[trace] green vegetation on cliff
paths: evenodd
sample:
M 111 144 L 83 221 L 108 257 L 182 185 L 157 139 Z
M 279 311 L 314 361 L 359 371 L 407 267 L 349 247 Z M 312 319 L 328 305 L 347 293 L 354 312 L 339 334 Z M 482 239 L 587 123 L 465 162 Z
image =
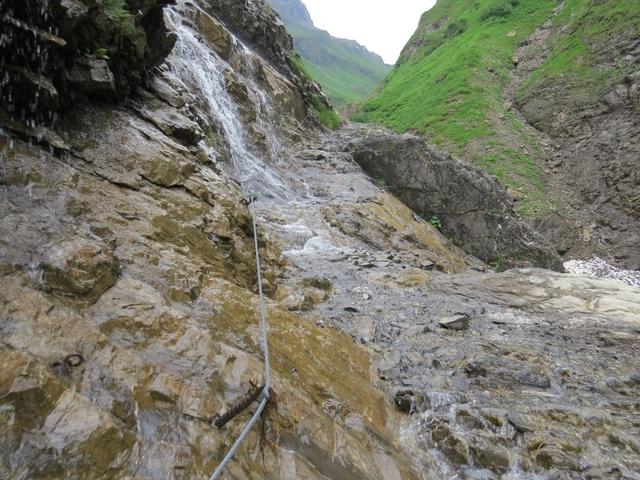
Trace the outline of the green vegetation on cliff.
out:
M 300 0 L 268 0 L 272 7 L 279 13 L 294 41 L 295 48 L 299 53 L 311 78 L 317 81 L 335 104 L 340 105 L 361 101 L 376 88 L 392 68 L 379 57 L 354 41 L 332 37 L 328 32 L 315 27 L 305 6 Z
M 342 124 L 342 119 L 328 102 L 322 98 L 316 93 L 312 93 L 309 102 L 310 107 L 320 123 L 330 129 L 335 129 Z M 297 53 L 289 57 L 291 64 L 300 76 L 301 75 L 311 82 L 312 78 L 306 66 L 300 57 Z
M 127 8 L 124 0 L 103 0 L 102 4 L 105 14 L 119 26 L 125 33 L 132 34 L 135 32 L 135 18 Z
M 359 48 L 351 41 L 335 38 L 326 32 L 322 30 L 297 26 L 287 26 L 288 30 L 294 39 L 294 43 L 301 56 L 312 78 L 318 82 L 336 105 L 359 102 L 374 90 L 389 72 L 391 67 L 383 63 L 381 59 L 371 58 L 363 48 Z
M 430 142 L 440 145 L 463 157 L 476 163 L 497 176 L 510 188 L 523 195 L 518 207 L 520 213 L 530 216 L 543 214 L 555 208 L 549 203 L 544 173 L 541 168 L 543 155 L 540 145 L 523 123 L 509 108 L 508 102 L 526 95 L 539 83 L 558 76 L 578 79 L 576 95 L 586 96 L 606 86 L 605 78 L 615 76 L 616 68 L 599 68 L 595 66 L 593 47 L 602 36 L 638 23 L 637 0 L 598 1 L 582 0 L 567 0 L 563 6 L 554 0 L 439 0 L 437 4 L 422 16 L 419 27 L 403 51 L 396 67 L 375 95 L 363 103 L 353 119 L 381 123 L 400 131 L 414 130 L 424 134 Z M 542 42 L 540 56 L 543 62 L 521 85 L 513 83 L 510 73 L 514 66 L 513 58 L 519 45 L 550 18 L 561 34 L 549 38 L 552 44 Z M 506 97 L 510 87 L 519 87 L 513 100 Z M 552 52 L 545 61 L 544 47 Z M 556 6 L 561 10 L 553 17 Z
M 598 1 L 566 0 L 565 7 L 554 19 L 554 25 L 569 33 L 559 37 L 554 48 L 544 63 L 529 76 L 517 92 L 518 99 L 522 99 L 529 95 L 534 95 L 540 87 L 551 82 L 560 81 L 571 86 L 572 94 L 568 101 L 590 103 L 597 100 L 605 94 L 625 75 L 637 69 L 633 62 L 613 64 L 612 58 L 602 58 L 606 51 L 619 49 L 624 37 L 640 37 L 640 2 L 636 0 Z M 609 64 L 603 66 L 603 60 Z

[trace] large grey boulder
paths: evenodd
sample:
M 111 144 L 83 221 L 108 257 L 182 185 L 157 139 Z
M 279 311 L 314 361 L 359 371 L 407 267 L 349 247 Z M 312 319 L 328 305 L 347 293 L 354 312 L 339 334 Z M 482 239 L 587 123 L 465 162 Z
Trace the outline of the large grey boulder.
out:
M 500 268 L 516 266 L 534 266 L 562 271 L 562 263 L 558 253 L 516 214 L 505 188 L 493 177 L 473 166 L 462 162 L 438 151 L 425 143 L 422 138 L 411 135 L 398 135 L 385 130 L 376 130 L 351 142 L 350 146 L 356 162 L 373 177 L 383 181 L 390 191 L 416 212 L 428 220 L 436 216 L 442 224 L 442 231 L 462 248 L 481 259 Z

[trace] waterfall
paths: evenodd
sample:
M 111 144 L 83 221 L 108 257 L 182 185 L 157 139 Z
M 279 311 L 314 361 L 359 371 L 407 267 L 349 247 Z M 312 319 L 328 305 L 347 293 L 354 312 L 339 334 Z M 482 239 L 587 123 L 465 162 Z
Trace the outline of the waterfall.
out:
M 256 154 L 252 148 L 237 105 L 227 90 L 224 72 L 232 70 L 229 64 L 214 52 L 199 36 L 192 28 L 184 23 L 180 12 L 174 9 L 168 9 L 168 13 L 178 35 L 178 39 L 174 49 L 167 59 L 167 63 L 178 78 L 189 91 L 201 93 L 207 110 L 206 114 L 210 120 L 216 120 L 221 125 L 230 148 L 233 164 L 232 176 L 242 183 L 246 194 L 257 194 L 268 197 L 277 202 L 289 202 L 294 200 L 292 189 L 275 170 Z M 259 108 L 257 123 L 269 130 L 265 118 L 269 113 L 269 98 L 251 78 L 242 78 Z M 272 157 L 279 155 L 280 146 L 273 135 L 267 135 L 268 145 Z M 246 52 L 250 50 L 235 38 L 235 48 L 243 48 Z

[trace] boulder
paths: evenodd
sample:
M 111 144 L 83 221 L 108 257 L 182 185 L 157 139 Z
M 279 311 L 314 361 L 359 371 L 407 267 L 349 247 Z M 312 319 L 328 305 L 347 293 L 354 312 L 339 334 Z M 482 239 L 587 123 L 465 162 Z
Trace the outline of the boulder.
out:
M 164 59 L 172 50 L 177 40 L 177 35 L 164 9 L 160 7 L 154 8 L 144 17 L 143 24 L 146 34 L 146 41 L 144 53 L 146 68 L 151 68 L 162 63 Z
M 106 60 L 96 59 L 88 56 L 84 56 L 76 59 L 66 73 L 66 79 L 72 86 L 88 94 L 105 93 L 110 93 L 115 92 L 115 80 L 113 75 Z
M 446 317 L 440 320 L 439 325 L 442 328 L 455 331 L 459 331 L 468 330 L 469 328 L 470 319 L 468 315 L 462 314 Z
M 515 266 L 534 266 L 563 271 L 562 262 L 557 252 L 522 219 L 516 213 L 505 189 L 496 178 L 471 165 L 466 164 L 427 145 L 421 137 L 410 135 L 399 135 L 383 129 L 379 129 L 353 141 L 350 146 L 355 160 L 372 178 L 383 179 L 388 189 L 417 213 L 426 218 L 436 217 L 442 221 L 443 233 L 466 251 L 499 268 Z
M 194 145 L 204 138 L 204 136 L 198 124 L 186 115 L 187 111 L 185 110 L 180 111 L 159 100 L 150 100 L 136 109 L 140 114 L 144 118 L 152 123 L 168 136 L 173 136 L 187 145 Z
M 483 468 L 486 468 L 494 472 L 505 473 L 509 468 L 510 463 L 509 458 L 509 452 L 505 449 L 489 443 L 483 444 L 479 442 L 469 448 L 477 465 Z
M 59 0 L 59 8 L 62 13 L 63 28 L 68 31 L 76 27 L 77 25 L 88 12 L 89 8 L 79 0 Z

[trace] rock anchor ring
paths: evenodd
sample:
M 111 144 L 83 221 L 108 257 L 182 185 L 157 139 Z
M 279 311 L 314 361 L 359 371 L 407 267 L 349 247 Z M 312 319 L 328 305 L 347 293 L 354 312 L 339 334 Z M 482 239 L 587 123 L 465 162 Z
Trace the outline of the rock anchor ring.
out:
M 68 366 L 72 368 L 78 367 L 84 363 L 84 359 L 82 355 L 78 354 L 69 354 L 71 355 L 67 355 L 64 359 L 64 363 Z

